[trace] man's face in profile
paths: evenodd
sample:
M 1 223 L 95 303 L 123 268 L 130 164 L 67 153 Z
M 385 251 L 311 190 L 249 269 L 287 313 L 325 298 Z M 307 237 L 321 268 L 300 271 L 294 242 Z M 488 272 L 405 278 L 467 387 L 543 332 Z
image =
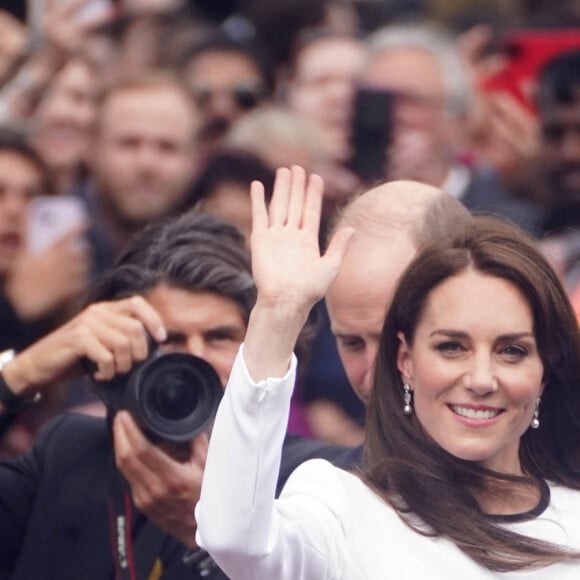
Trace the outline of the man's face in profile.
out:
M 580 85 L 576 92 L 576 100 L 569 104 L 563 104 L 551 102 L 543 105 L 540 112 L 542 131 L 542 157 L 551 190 L 551 194 L 563 200 L 575 200 L 580 203 Z
M 353 241 L 342 263 L 338 274 L 326 295 L 326 302 L 331 323 L 331 329 L 336 339 L 338 352 L 351 386 L 362 401 L 368 405 L 373 384 L 375 362 L 385 316 L 393 296 L 399 277 L 415 255 L 416 249 L 406 234 L 399 234 L 387 239 L 373 239 L 370 243 Z

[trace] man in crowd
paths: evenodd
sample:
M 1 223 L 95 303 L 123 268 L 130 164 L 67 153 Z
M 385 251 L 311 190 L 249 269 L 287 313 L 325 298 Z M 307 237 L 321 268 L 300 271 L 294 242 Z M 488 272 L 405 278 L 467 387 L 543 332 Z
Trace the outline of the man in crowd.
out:
M 555 57 L 546 64 L 539 75 L 537 90 L 537 105 L 541 128 L 541 145 L 538 166 L 543 176 L 547 209 L 541 230 L 545 237 L 541 243 L 549 257 L 564 280 L 580 319 L 580 50 L 572 50 Z
M 153 445 L 129 412 L 121 411 L 108 419 L 70 414 L 59 419 L 40 436 L 32 451 L 11 462 L 0 463 L 0 570 L 15 579 L 46 578 L 93 578 L 122 577 L 164 579 L 223 578 L 206 554 L 196 549 L 194 509 L 199 495 L 209 434 L 203 432 L 184 445 L 164 440 Z M 178 218 L 154 223 L 131 242 L 95 293 L 97 301 L 68 323 L 4 364 L 0 374 L 0 400 L 5 410 L 17 411 L 25 400 L 57 379 L 79 373 L 88 358 L 96 369 L 94 378 L 106 383 L 115 375 L 123 375 L 148 356 L 147 332 L 160 346 L 160 351 L 194 354 L 210 364 L 224 386 L 242 339 L 256 294 L 243 237 L 232 227 L 210 216 L 190 213 Z M 338 450 L 310 441 L 287 438 L 281 481 L 299 463 L 312 456 L 334 457 Z M 121 388 L 101 383 L 101 388 Z
M 86 199 L 95 225 L 88 234 L 95 253 L 95 271 L 100 273 L 110 266 L 114 258 L 133 234 L 145 225 L 159 218 L 175 213 L 181 209 L 196 170 L 196 141 L 200 120 L 198 111 L 185 87 L 175 77 L 154 73 L 145 73 L 140 77 L 126 79 L 111 87 L 102 97 L 97 117 L 95 135 L 89 162 L 91 175 L 86 188 L 81 193 Z
M 463 205 L 450 195 L 432 186 L 409 181 L 396 181 L 383 184 L 362 194 L 345 207 L 333 228 L 352 226 L 355 232 L 341 265 L 337 276 L 327 292 L 326 301 L 331 330 L 335 336 L 338 352 L 351 386 L 364 404 L 368 404 L 373 386 L 374 366 L 384 319 L 400 276 L 421 246 L 441 238 L 455 226 L 471 217 Z M 360 458 L 360 447 L 341 458 L 338 464 L 348 467 Z
M 368 54 L 358 79 L 362 86 L 386 91 L 392 95 L 391 127 L 390 143 L 385 154 L 385 175 L 389 180 L 402 179 L 413 179 L 442 189 L 458 199 L 470 210 L 488 211 L 507 217 L 532 233 L 537 232 L 539 215 L 535 207 L 526 202 L 510 197 L 502 187 L 497 176 L 491 168 L 474 162 L 468 164 L 460 158 L 461 133 L 465 130 L 464 123 L 471 101 L 470 80 L 451 38 L 431 28 L 415 25 L 411 26 L 388 26 L 372 34 L 367 41 Z
M 30 228 L 33 222 L 29 221 L 30 203 L 40 195 L 50 193 L 51 189 L 49 172 L 39 156 L 20 132 L 5 127 L 0 129 L 0 351 L 10 348 L 23 349 L 54 327 L 66 314 L 68 310 L 86 289 L 90 260 L 86 246 L 79 241 L 83 233 L 78 229 L 57 240 L 51 246 L 29 252 Z M 26 448 L 31 442 L 33 427 L 48 412 L 50 405 L 48 400 L 18 421 L 11 417 L 0 418 L 0 455 L 13 454 Z
M 541 126 L 541 149 L 539 159 L 545 178 L 547 189 L 549 210 L 543 225 L 544 234 L 561 233 L 568 228 L 577 228 L 580 224 L 580 49 L 562 54 L 548 62 L 539 76 L 537 91 L 537 103 Z
M 80 232 L 73 232 L 50 247 L 32 255 L 27 251 L 29 202 L 39 195 L 50 193 L 50 177 L 47 168 L 21 132 L 1 127 L 0 135 L 0 350 L 11 346 L 20 350 L 40 336 L 46 328 L 47 318 L 79 296 L 86 287 L 86 276 L 88 257 L 86 249 L 77 243 Z
M 179 68 L 184 82 L 191 92 L 199 109 L 201 118 L 200 141 L 204 157 L 212 152 L 221 142 L 228 129 L 250 111 L 272 100 L 273 76 L 264 54 L 258 45 L 234 39 L 221 33 L 215 33 L 203 38 L 190 46 L 184 51 Z

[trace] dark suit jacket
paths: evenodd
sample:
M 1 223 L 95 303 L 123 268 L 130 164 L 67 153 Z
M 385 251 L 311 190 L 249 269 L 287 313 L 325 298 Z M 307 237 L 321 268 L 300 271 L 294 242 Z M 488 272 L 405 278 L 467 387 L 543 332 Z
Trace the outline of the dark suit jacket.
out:
M 120 479 L 114 465 L 112 436 L 106 420 L 82 415 L 69 414 L 59 418 L 42 433 L 32 450 L 14 461 L 0 462 L 0 578 L 11 578 L 15 580 L 73 580 L 111 579 L 114 574 L 114 556 L 113 549 L 111 499 L 118 490 Z M 344 452 L 344 448 L 330 446 L 296 437 L 288 437 L 283 455 L 281 480 L 285 480 L 297 465 L 311 457 L 333 458 Z M 164 580 L 194 580 L 200 576 L 182 563 L 185 547 L 156 528 L 163 544 Z M 147 526 L 154 526 L 132 507 L 133 546 L 138 548 L 140 535 Z M 224 577 L 218 569 L 207 580 Z

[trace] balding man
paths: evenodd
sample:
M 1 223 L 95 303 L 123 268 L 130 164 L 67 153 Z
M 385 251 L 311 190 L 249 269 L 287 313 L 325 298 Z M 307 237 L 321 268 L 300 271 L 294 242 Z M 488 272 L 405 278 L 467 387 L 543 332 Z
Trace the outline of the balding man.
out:
M 335 336 L 339 355 L 352 388 L 366 406 L 369 400 L 372 387 L 374 365 L 384 319 L 400 276 L 422 245 L 441 238 L 456 225 L 470 219 L 470 214 L 458 200 L 438 188 L 413 181 L 393 181 L 381 185 L 362 194 L 345 207 L 331 230 L 347 225 L 353 226 L 355 232 L 337 275 L 326 296 L 326 303 L 332 332 Z M 335 463 L 349 468 L 360 459 L 361 448 L 356 448 Z
M 332 332 L 336 338 L 338 351 L 351 385 L 361 400 L 367 403 L 372 383 L 372 371 L 384 318 L 400 276 L 421 245 L 441 237 L 456 224 L 469 218 L 469 213 L 456 199 L 437 188 L 412 181 L 396 181 L 386 183 L 368 191 L 354 200 L 344 209 L 335 227 L 349 225 L 356 231 L 337 276 L 326 297 Z

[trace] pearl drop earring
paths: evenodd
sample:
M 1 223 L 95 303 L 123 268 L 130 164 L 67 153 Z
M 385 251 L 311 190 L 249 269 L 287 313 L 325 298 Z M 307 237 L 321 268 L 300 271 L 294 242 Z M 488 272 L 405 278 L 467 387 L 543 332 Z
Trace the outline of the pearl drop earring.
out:
M 541 399 L 539 398 L 536 400 L 534 414 L 530 424 L 531 428 L 536 429 L 538 429 L 540 425 L 539 416 L 539 408 Z
M 411 406 L 412 398 L 412 393 L 409 384 L 405 383 L 403 386 L 404 392 L 403 398 L 404 404 L 404 409 L 403 407 L 404 414 L 408 416 L 412 414 L 412 404 Z

